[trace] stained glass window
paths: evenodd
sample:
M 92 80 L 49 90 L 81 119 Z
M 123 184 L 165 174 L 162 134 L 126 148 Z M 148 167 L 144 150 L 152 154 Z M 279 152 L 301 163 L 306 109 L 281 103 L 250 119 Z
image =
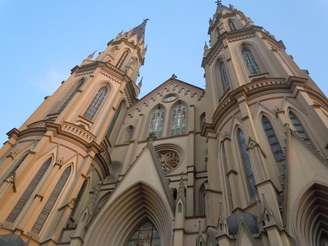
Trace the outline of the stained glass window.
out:
M 251 199 L 254 199 L 256 195 L 256 183 L 252 168 L 251 162 L 245 137 L 245 136 L 242 130 L 240 129 L 239 128 L 237 132 L 238 138 L 238 142 L 241 156 L 246 178 L 248 189 Z
M 306 141 L 308 142 L 312 142 L 311 141 L 303 125 L 299 119 L 294 112 L 290 111 L 289 112 L 289 117 L 293 125 L 294 129 L 298 134 L 300 136 Z
M 92 120 L 96 113 L 99 109 L 103 102 L 107 94 L 108 90 L 109 89 L 105 86 L 99 90 L 93 100 L 84 114 L 84 117 L 88 119 L 88 120 Z
M 42 165 L 34 177 L 31 182 L 25 190 L 13 209 L 12 210 L 8 216 L 6 220 L 13 223 L 17 218 L 25 205 L 30 198 L 46 172 L 50 166 L 50 165 L 52 161 L 52 157 L 42 164 Z
M 63 173 L 57 183 L 50 195 L 46 203 L 32 228 L 32 231 L 38 233 L 40 232 L 49 215 L 55 204 L 68 179 L 70 175 L 72 167 L 70 165 L 69 167 L 65 169 Z
M 262 124 L 266 135 L 271 148 L 271 150 L 273 154 L 276 161 L 280 161 L 285 160 L 285 156 L 278 139 L 276 135 L 273 127 L 271 123 L 267 117 L 263 115 L 262 120 Z
M 163 131 L 164 125 L 165 109 L 160 105 L 159 105 L 152 111 L 150 123 L 150 128 L 149 132 L 150 134 L 154 134 L 157 137 L 161 137 Z
M 222 60 L 219 64 L 220 73 L 220 77 L 222 82 L 223 90 L 224 92 L 227 91 L 230 87 L 229 77 L 227 72 L 226 67 L 223 61 Z
M 242 50 L 242 54 L 244 59 L 244 61 L 251 75 L 255 75 L 260 73 L 260 69 L 252 52 L 248 47 L 244 47 Z
M 185 134 L 187 129 L 187 108 L 186 104 L 182 103 L 183 102 L 179 102 L 173 106 L 171 110 L 171 135 L 174 136 L 178 135 Z
M 147 221 L 144 223 L 136 230 L 128 241 L 126 245 L 127 246 L 159 246 L 161 245 L 160 241 L 160 237 L 158 232 L 157 230 L 151 222 Z

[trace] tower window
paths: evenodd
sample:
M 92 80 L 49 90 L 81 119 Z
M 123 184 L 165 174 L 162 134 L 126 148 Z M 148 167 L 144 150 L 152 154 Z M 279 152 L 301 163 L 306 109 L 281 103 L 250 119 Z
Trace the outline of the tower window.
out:
M 187 129 L 187 108 L 186 104 L 179 101 L 179 102 L 174 105 L 171 110 L 171 135 L 174 136 L 178 135 L 185 134 Z
M 50 195 L 46 203 L 32 228 L 32 231 L 38 233 L 40 232 L 50 213 L 54 206 L 68 179 L 71 173 L 71 166 L 69 166 L 69 167 L 65 169 L 57 183 Z
M 267 117 L 265 116 L 262 117 L 262 122 L 263 128 L 267 137 L 269 143 L 271 148 L 271 150 L 276 161 L 280 161 L 285 160 L 285 156 L 274 130 L 274 129 L 271 123 Z
M 236 26 L 233 20 L 231 19 L 230 18 L 228 22 L 229 26 L 231 32 L 232 30 L 232 32 L 237 30 Z
M 240 129 L 239 128 L 237 132 L 238 138 L 238 142 L 241 156 L 246 178 L 248 189 L 251 199 L 254 199 L 256 195 L 256 183 L 252 168 L 251 162 L 249 154 L 248 149 L 246 142 L 245 136 L 242 130 Z
M 49 168 L 52 161 L 52 158 L 50 158 L 42 164 L 42 165 L 28 186 L 25 190 L 13 209 L 12 210 L 8 216 L 6 220 L 13 223 L 17 218 L 29 199 L 31 198 L 32 194 L 35 190 L 38 185 L 48 169 Z
M 244 47 L 242 50 L 242 53 L 244 61 L 251 75 L 255 75 L 260 73 L 260 69 L 252 52 L 248 47 Z
M 92 120 L 96 113 L 99 109 L 101 105 L 102 105 L 105 98 L 108 92 L 108 88 L 105 86 L 99 90 L 93 100 L 89 106 L 87 110 L 84 114 L 84 117 L 89 120 Z
M 165 110 L 163 106 L 159 105 L 153 110 L 153 111 L 151 115 L 150 126 L 150 128 L 149 133 L 154 135 L 157 137 L 161 137 L 163 131 L 164 125 Z
M 226 67 L 225 63 L 222 60 L 219 64 L 220 75 L 222 83 L 223 89 L 224 93 L 225 92 L 230 89 L 230 83 L 229 78 Z

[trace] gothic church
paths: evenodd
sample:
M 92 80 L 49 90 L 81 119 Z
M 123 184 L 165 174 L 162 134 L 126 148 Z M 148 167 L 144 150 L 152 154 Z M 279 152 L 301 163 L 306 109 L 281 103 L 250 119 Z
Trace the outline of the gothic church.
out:
M 19 129 L 14 128 L 8 134 L 8 139 L 0 150 L 0 245 L 95 246 L 262 246 L 328 246 L 328 105 L 327 98 L 305 71 L 299 68 L 291 56 L 286 53 L 286 47 L 264 28 L 257 25 L 242 12 L 231 6 L 219 5 L 209 24 L 210 43 L 204 47 L 202 65 L 205 71 L 206 89 L 200 88 L 183 81 L 174 75 L 141 99 L 137 98 L 142 84 L 137 82 L 139 68 L 143 65 L 145 57 L 145 33 L 146 21 L 127 32 L 119 33 L 98 56 L 91 55 L 71 70 L 71 74 L 52 95 L 47 98 Z

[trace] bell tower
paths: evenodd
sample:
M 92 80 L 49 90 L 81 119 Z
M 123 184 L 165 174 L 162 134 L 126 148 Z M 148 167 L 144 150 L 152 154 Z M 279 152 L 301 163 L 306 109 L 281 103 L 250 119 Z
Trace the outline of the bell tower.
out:
M 59 242 L 62 232 L 75 208 L 80 192 L 85 183 L 92 182 L 94 170 L 102 170 L 101 177 L 105 178 L 109 171 L 111 146 L 108 136 L 116 119 L 115 115 L 119 114 L 136 102 L 141 85 L 136 84 L 140 68 L 143 64 L 146 51 L 145 44 L 145 30 L 147 19 L 139 25 L 127 32 L 120 33 L 108 43 L 107 48 L 94 59 L 94 54 L 89 55 L 81 64 L 74 67 L 68 79 L 63 82 L 53 95 L 46 97 L 44 101 L 19 129 L 15 128 L 8 133 L 8 139 L 0 151 L 0 225 L 0 235 L 4 234 L 15 233 L 31 245 L 53 245 Z M 101 164 L 94 159 L 103 159 Z M 105 153 L 104 157 L 100 158 L 101 153 Z
M 284 43 L 278 40 L 270 33 L 262 27 L 257 25 L 248 17 L 242 12 L 231 5 L 227 6 L 218 3 L 217 9 L 214 15 L 210 20 L 208 33 L 210 36 L 209 44 L 205 43 L 202 65 L 205 70 L 206 84 L 208 90 L 210 94 L 212 109 L 213 110 L 218 106 L 218 102 L 229 92 L 258 78 L 271 77 L 287 78 L 291 76 L 305 77 L 309 79 L 308 85 L 318 88 L 311 80 L 306 72 L 299 68 L 293 60 L 292 56 L 288 55 Z
M 213 241 L 217 240 L 220 245 L 238 245 L 245 231 L 252 240 L 261 233 L 261 241 L 266 238 L 270 245 L 289 245 L 290 228 L 301 226 L 293 223 L 292 214 L 299 204 L 292 199 L 297 194 L 302 197 L 302 187 L 311 185 L 313 181 L 320 183 L 311 169 L 326 174 L 327 144 L 327 100 L 306 71 L 298 67 L 291 56 L 287 54 L 285 44 L 262 27 L 257 25 L 242 12 L 231 6 L 224 6 L 218 0 L 218 6 L 214 15 L 210 20 L 209 27 L 210 43 L 205 45 L 202 65 L 205 69 L 207 118 L 202 130 L 203 134 L 208 140 L 208 191 L 205 197 L 209 205 L 207 214 L 208 240 Z M 306 174 L 297 172 L 296 163 L 303 163 L 309 170 Z M 312 161 L 299 161 L 290 153 L 297 153 L 304 160 L 308 157 Z M 302 239 L 302 233 L 290 233 L 301 242 L 309 239 Z M 310 180 L 308 184 L 301 185 L 303 180 Z M 237 238 L 236 242 L 230 238 Z

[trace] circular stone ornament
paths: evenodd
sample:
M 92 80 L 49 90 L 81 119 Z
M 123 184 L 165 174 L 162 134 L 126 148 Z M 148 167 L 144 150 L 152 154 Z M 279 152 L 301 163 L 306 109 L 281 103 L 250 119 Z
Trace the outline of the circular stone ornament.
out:
M 158 153 L 161 164 L 163 170 L 167 172 L 172 170 L 176 168 L 179 164 L 180 162 L 180 158 L 179 153 L 173 150 L 159 150 Z

